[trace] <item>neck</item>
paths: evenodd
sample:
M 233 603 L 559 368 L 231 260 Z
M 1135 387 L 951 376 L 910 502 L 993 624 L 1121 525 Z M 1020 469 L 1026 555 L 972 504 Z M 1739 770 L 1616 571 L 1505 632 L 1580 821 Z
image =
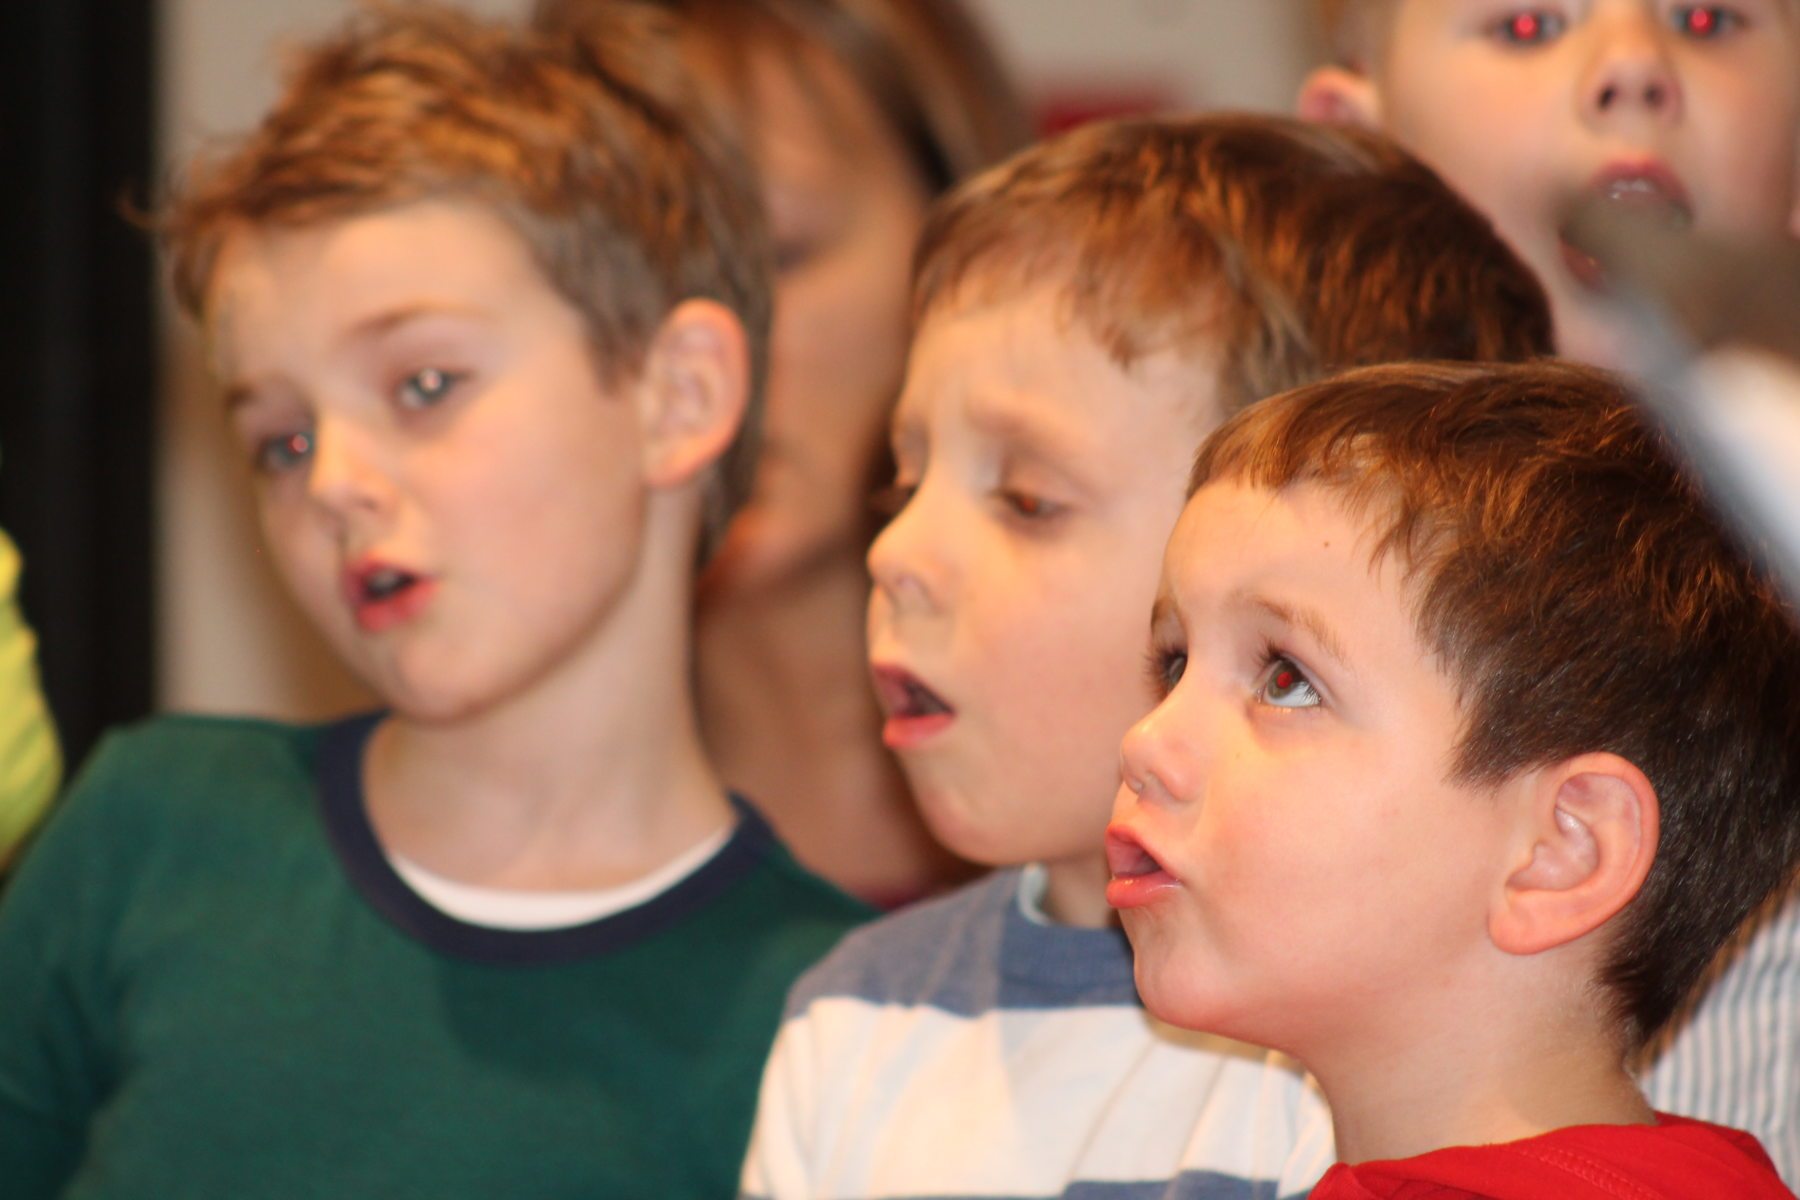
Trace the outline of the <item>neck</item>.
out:
M 1085 928 L 1103 928 L 1117 924 L 1117 914 L 1106 901 L 1105 892 L 1110 872 L 1103 854 L 1091 852 L 1045 862 L 1046 880 L 1043 909 L 1046 916 L 1059 924 Z M 1097 834 L 1094 839 L 1096 845 L 1100 843 L 1101 835 Z
M 421 721 L 397 712 L 376 731 L 364 769 L 370 815 L 384 847 L 450 879 L 499 887 L 564 890 L 609 886 L 641 877 L 730 822 L 731 810 L 702 750 L 688 686 L 688 563 L 680 520 L 652 515 L 638 574 L 603 622 L 563 659 L 518 691 L 451 720 Z
M 869 584 L 860 557 L 846 552 L 792 578 L 750 589 L 718 586 L 703 593 L 697 631 L 699 717 L 703 740 L 726 781 L 756 800 L 802 862 L 842 886 L 873 898 L 918 894 L 965 873 L 960 864 L 929 837 L 893 758 L 880 743 L 882 716 L 866 674 L 865 616 Z
M 1602 1007 L 1551 985 L 1536 994 L 1561 996 L 1562 1004 L 1516 1003 L 1521 991 L 1500 989 L 1485 994 L 1497 999 L 1444 1012 L 1442 1020 L 1422 1023 L 1414 1017 L 1392 1023 L 1385 1038 L 1363 1038 L 1353 1053 L 1302 1057 L 1319 1081 L 1332 1111 L 1340 1160 L 1348 1162 L 1405 1158 L 1448 1147 L 1517 1141 L 1573 1125 L 1650 1123 L 1655 1117 L 1626 1068 L 1621 1048 Z

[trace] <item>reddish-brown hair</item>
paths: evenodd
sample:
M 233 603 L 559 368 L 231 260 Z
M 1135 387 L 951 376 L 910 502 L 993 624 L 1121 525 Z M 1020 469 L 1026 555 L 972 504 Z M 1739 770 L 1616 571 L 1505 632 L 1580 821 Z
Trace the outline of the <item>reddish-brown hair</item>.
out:
M 1377 554 L 1396 553 L 1405 567 L 1419 638 L 1458 688 L 1464 727 L 1451 759 L 1454 779 L 1490 784 L 1588 752 L 1612 751 L 1638 766 L 1657 790 L 1662 832 L 1650 873 L 1637 897 L 1615 918 L 1603 974 L 1628 1044 L 1636 1047 L 1665 1022 L 1735 927 L 1789 877 L 1800 851 L 1800 641 L 1791 610 L 1709 511 L 1697 489 L 1615 379 L 1596 369 L 1544 360 L 1526 365 L 1405 364 L 1360 370 L 1275 397 L 1237 416 L 1208 439 L 1192 473 L 1194 488 L 1224 477 L 1275 490 L 1303 480 L 1328 487 L 1371 523 Z
M 757 442 L 771 303 L 767 235 L 746 166 L 690 95 L 671 24 L 646 9 L 622 5 L 609 19 L 592 21 L 579 42 L 536 34 L 432 4 L 412 3 L 363 10 L 332 34 L 300 50 L 277 105 L 250 135 L 218 154 L 199 158 L 169 197 L 157 222 L 181 305 L 202 318 L 220 246 L 236 228 L 305 226 L 417 200 L 454 197 L 480 204 L 505 221 L 528 245 L 549 283 L 584 316 L 602 376 L 612 382 L 635 371 L 663 318 L 683 299 L 710 297 L 732 310 L 745 326 L 751 350 L 753 386 L 743 430 L 717 467 L 706 496 L 701 553 L 706 555 L 749 489 Z
M 909 158 L 926 193 L 934 195 L 1025 144 L 1031 132 L 1024 105 L 994 49 L 959 0 L 538 0 L 533 19 L 541 28 L 579 32 L 584 23 L 623 2 L 641 4 L 677 19 L 692 49 L 694 60 L 719 69 L 701 72 L 706 82 L 723 85 L 720 109 L 741 110 L 756 103 L 749 81 L 751 55 L 769 51 L 781 56 L 802 86 L 812 86 L 819 60 L 836 65 L 863 92 Z M 819 91 L 820 116 L 829 122 L 836 117 Z
M 947 198 L 930 217 L 916 258 L 913 321 L 958 300 L 1051 285 L 1063 291 L 1071 316 L 1124 366 L 1147 352 L 1202 350 L 1222 361 L 1218 391 L 1226 412 L 1344 366 L 1411 358 L 1518 359 L 1552 352 L 1551 320 L 1541 286 L 1483 218 L 1421 164 L 1380 135 L 1271 116 L 1214 115 L 1183 119 L 1115 121 L 1087 126 L 1025 151 L 974 179 Z

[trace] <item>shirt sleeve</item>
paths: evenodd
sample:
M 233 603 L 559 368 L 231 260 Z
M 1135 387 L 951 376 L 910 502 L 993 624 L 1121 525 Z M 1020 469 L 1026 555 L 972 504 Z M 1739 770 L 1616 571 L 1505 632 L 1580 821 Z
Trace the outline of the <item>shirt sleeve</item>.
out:
M 818 1094 L 816 1064 L 807 1009 L 790 1013 L 779 1031 L 764 1069 L 750 1143 L 740 1182 L 740 1195 L 751 1200 L 799 1200 L 815 1196 L 811 1155 Z
M 106 868 L 107 849 L 91 836 L 106 833 L 112 824 L 102 795 L 87 795 L 79 784 L 26 856 L 0 899 L 0 1170 L 8 1200 L 56 1196 L 79 1165 L 91 1120 L 106 1089 L 113 1014 L 105 930 L 113 924 L 120 888 Z M 99 767 L 108 756 L 102 748 L 93 765 Z M 89 780 L 103 773 L 89 768 Z

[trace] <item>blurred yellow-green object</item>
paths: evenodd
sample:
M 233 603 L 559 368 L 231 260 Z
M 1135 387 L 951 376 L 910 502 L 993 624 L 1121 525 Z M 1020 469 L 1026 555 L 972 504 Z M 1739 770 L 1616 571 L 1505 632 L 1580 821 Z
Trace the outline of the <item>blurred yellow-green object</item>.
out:
M 0 864 L 4 863 L 49 807 L 61 777 L 61 759 L 49 713 L 41 692 L 35 654 L 35 637 L 23 620 L 15 598 L 21 560 L 16 548 L 4 532 L 0 530 Z

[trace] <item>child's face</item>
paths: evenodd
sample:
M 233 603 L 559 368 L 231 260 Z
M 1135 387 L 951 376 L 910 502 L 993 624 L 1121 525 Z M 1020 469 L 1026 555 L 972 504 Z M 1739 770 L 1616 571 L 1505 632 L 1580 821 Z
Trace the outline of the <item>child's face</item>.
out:
M 1510 809 L 1501 796 L 1448 783 L 1445 775 L 1461 723 L 1454 688 L 1419 644 L 1393 555 L 1371 567 L 1367 529 L 1328 492 L 1304 483 L 1279 492 L 1216 481 L 1188 503 L 1169 545 L 1152 634 L 1152 655 L 1169 690 L 1159 706 L 1131 729 L 1122 746 L 1123 778 L 1107 840 L 1113 902 L 1135 947 L 1138 988 L 1152 1012 L 1173 1022 L 1286 1049 L 1305 1058 L 1333 1028 L 1374 1029 L 1409 1019 L 1409 999 L 1452 977 L 1485 936 L 1484 909 L 1505 872 L 1494 869 Z
M 600 632 L 638 557 L 644 491 L 638 414 L 628 394 L 611 394 L 599 382 L 582 317 L 544 279 L 519 236 L 475 206 L 423 201 L 308 227 L 234 232 L 222 252 L 207 310 L 236 435 L 257 477 L 258 504 L 267 546 L 287 586 L 344 660 L 400 712 L 423 718 L 455 719 L 527 693 L 546 680 L 569 678 L 597 654 Z
M 1712 233 L 1769 237 L 1800 230 L 1800 6 L 1792 0 L 1740 0 L 1724 5 L 1661 0 L 1400 0 L 1373 76 L 1379 124 L 1420 155 L 1489 215 L 1547 285 L 1565 354 L 1620 366 L 1616 331 L 1597 304 L 1590 271 L 1567 252 L 1559 231 L 1559 214 L 1570 196 L 1588 189 L 1628 202 L 1655 205 Z
M 918 333 L 893 428 L 898 484 L 906 502 L 868 554 L 875 584 L 869 615 L 870 662 L 888 719 L 883 737 L 897 753 L 933 832 L 954 850 L 981 863 L 1078 860 L 1092 876 L 1094 905 L 1104 885 L 1101 839 L 1117 774 L 1117 739 L 1154 701 L 1143 667 L 1144 620 L 1155 590 L 1161 548 L 1179 512 L 1193 450 L 1216 417 L 1211 364 L 1152 356 L 1123 371 L 1081 328 L 1061 318 L 1059 296 L 1046 289 L 1019 299 L 936 311 Z

